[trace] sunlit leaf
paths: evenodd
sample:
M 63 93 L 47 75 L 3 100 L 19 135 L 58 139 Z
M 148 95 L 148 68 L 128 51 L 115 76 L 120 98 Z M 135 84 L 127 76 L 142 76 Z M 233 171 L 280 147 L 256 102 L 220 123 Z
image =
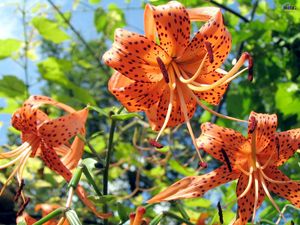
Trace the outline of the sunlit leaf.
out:
M 11 56 L 12 54 L 20 49 L 22 42 L 20 40 L 12 39 L 4 39 L 0 40 L 0 60 L 4 59 Z
M 32 23 L 34 26 L 43 37 L 44 38 L 55 43 L 61 43 L 69 39 L 70 39 L 69 35 L 64 31 L 59 28 L 58 24 L 44 17 L 35 17 L 32 19 Z

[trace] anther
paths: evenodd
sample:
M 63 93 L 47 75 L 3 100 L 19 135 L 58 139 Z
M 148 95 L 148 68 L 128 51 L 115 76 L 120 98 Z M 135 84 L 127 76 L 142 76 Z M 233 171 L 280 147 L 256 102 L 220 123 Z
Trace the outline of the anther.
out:
M 278 160 L 280 156 L 280 147 L 279 138 L 277 137 L 276 136 L 275 141 L 277 153 Z
M 291 224 L 292 225 L 294 225 L 294 221 L 292 219 Z
M 204 169 L 208 167 L 208 164 L 205 162 L 199 162 L 199 166 L 200 168 L 204 168 Z
M 249 119 L 249 124 L 250 122 L 249 127 L 249 133 L 252 134 L 255 130 L 257 125 L 257 121 L 254 116 L 251 116 Z
M 224 223 L 223 216 L 222 208 L 220 202 L 220 200 L 217 205 L 218 209 L 218 213 L 220 222 L 222 225 Z
M 251 81 L 253 80 L 253 60 L 251 56 L 248 52 L 244 52 L 243 55 L 244 56 L 247 61 L 248 59 L 248 80 Z
M 167 84 L 168 82 L 169 84 L 169 77 L 168 72 L 165 65 L 161 59 L 162 58 L 157 57 L 156 59 L 161 71 L 164 78 Z
M 227 165 L 229 171 L 232 172 L 232 169 L 230 161 L 228 156 L 225 150 L 223 149 L 221 149 L 222 154 L 225 161 Z
M 19 197 L 20 197 L 22 191 L 25 185 L 24 179 L 22 179 L 19 187 L 14 198 L 14 201 L 17 202 Z
M 214 59 L 212 47 L 210 42 L 204 42 L 205 48 L 206 46 L 207 53 L 209 57 L 209 62 L 212 63 L 213 63 Z
M 159 149 L 163 148 L 165 146 L 163 145 L 157 141 L 153 139 L 150 139 L 148 140 L 150 145 Z

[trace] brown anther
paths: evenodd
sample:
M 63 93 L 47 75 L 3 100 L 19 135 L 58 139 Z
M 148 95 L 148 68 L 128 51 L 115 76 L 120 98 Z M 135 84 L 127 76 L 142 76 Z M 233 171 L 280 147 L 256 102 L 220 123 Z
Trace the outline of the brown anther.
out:
M 254 116 L 251 116 L 249 119 L 249 124 L 250 122 L 249 127 L 249 133 L 252 134 L 255 130 L 257 125 L 257 121 Z
M 221 149 L 221 152 L 226 163 L 229 171 L 232 172 L 232 170 L 231 163 L 227 154 L 225 150 L 223 149 Z
M 294 225 L 294 221 L 292 219 L 291 224 L 292 225 Z
M 29 196 L 22 205 L 21 205 L 19 210 L 16 215 L 17 217 L 21 215 L 22 215 L 22 214 L 24 211 L 30 200 Z
M 244 56 L 247 61 L 248 59 L 248 80 L 251 81 L 253 80 L 253 59 L 249 53 L 248 52 L 244 52 L 243 54 L 243 58 Z
M 278 160 L 280 156 L 280 147 L 279 138 L 277 137 L 276 136 L 275 141 L 277 154 Z
M 212 63 L 213 63 L 214 59 L 212 47 L 210 42 L 204 42 L 205 48 L 206 46 L 207 53 L 209 57 L 209 62 Z
M 22 179 L 19 187 L 14 198 L 14 201 L 17 202 L 25 185 L 24 179 Z
M 129 218 L 132 219 L 134 219 L 136 215 L 137 214 L 133 212 L 129 214 Z
M 224 223 L 223 216 L 222 208 L 220 202 L 220 200 L 217 205 L 218 209 L 218 213 L 220 222 L 222 225 Z
M 157 57 L 156 59 L 159 67 L 166 82 L 167 83 L 169 83 L 169 75 L 165 65 L 161 59 L 162 58 Z
M 149 143 L 150 145 L 159 149 L 163 148 L 165 146 L 160 143 L 153 139 L 149 139 Z
M 199 162 L 199 166 L 200 168 L 204 168 L 204 169 L 208 167 L 208 164 L 205 162 Z

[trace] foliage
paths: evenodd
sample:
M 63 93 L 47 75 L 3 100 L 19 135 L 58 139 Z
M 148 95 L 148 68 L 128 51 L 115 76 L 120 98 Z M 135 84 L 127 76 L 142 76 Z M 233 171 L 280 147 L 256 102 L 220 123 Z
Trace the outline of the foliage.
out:
M 101 56 L 110 47 L 115 28 L 132 25 L 126 23 L 127 16 L 142 10 L 146 2 L 141 2 L 138 9 L 129 10 L 133 1 L 126 1 L 124 8 L 112 2 L 106 8 L 101 1 L 91 0 L 89 1 L 76 1 L 66 8 L 60 5 L 40 4 L 36 7 L 29 8 L 18 2 L 17 11 L 24 19 L 25 36 L 18 39 L 0 39 L 0 60 L 12 60 L 24 70 L 24 77 L 18 77 L 13 74 L 1 74 L 0 83 L 0 98 L 8 104 L 0 109 L 0 113 L 13 113 L 30 94 L 35 94 L 30 77 L 36 69 L 40 92 L 78 109 L 90 104 L 84 159 L 89 161 L 88 168 L 98 187 L 103 188 L 102 180 L 112 121 L 115 121 L 116 128 L 113 143 L 113 150 L 109 173 L 109 195 L 101 198 L 91 191 L 91 198 L 101 210 L 106 203 L 114 216 L 109 220 L 109 224 L 117 224 L 128 220 L 129 213 L 134 211 L 137 206 L 144 204 L 149 198 L 184 176 L 206 173 L 217 167 L 218 163 L 206 154 L 204 158 L 209 164 L 207 169 L 199 171 L 194 149 L 189 136 L 184 126 L 166 130 L 162 142 L 166 146 L 160 150 L 150 146 L 148 140 L 156 136 L 147 123 L 143 114 L 128 113 L 124 109 L 120 115 L 116 115 L 121 104 L 107 91 L 107 82 L 113 71 L 100 61 Z M 225 22 L 233 38 L 233 48 L 224 68 L 232 67 L 231 62 L 244 51 L 250 52 L 254 59 L 254 82 L 250 84 L 244 76 L 231 83 L 225 102 L 221 103 L 215 110 L 231 116 L 246 119 L 251 111 L 271 113 L 276 113 L 280 119 L 278 130 L 287 130 L 300 126 L 300 65 L 300 1 L 289 1 L 296 6 L 296 11 L 283 10 L 284 1 L 279 0 L 269 1 L 239 1 L 221 0 L 216 3 L 230 8 L 248 20 L 245 20 L 224 9 Z M 67 186 L 63 179 L 42 165 L 40 159 L 32 159 L 25 169 L 25 193 L 32 198 L 26 210 L 29 214 L 40 217 L 33 209 L 35 204 L 46 202 L 64 204 L 67 193 Z M 235 191 L 236 183 L 233 182 L 209 192 L 202 198 L 180 202 L 191 219 L 194 223 L 199 216 L 204 214 L 208 224 L 218 223 L 218 219 L 216 206 L 218 201 L 229 206 L 223 209 L 225 225 L 235 217 Z M 245 132 L 245 128 L 241 124 L 218 118 L 198 109 L 191 122 L 196 134 L 200 134 L 199 122 L 210 121 Z M 153 218 L 160 216 L 162 225 L 177 221 L 169 215 L 160 214 L 162 210 L 169 211 L 181 216 L 174 204 L 166 203 L 147 207 L 146 217 Z M 299 180 L 299 156 L 297 152 L 282 169 L 292 179 Z M 270 202 L 265 202 L 256 221 L 277 221 L 278 214 Z M 81 202 L 75 200 L 74 208 L 83 224 L 94 224 L 100 220 L 91 216 Z M 76 23 L 71 19 L 79 12 L 85 10 L 94 17 L 86 24 L 84 30 L 78 28 Z M 20 141 L 12 131 L 9 135 L 9 143 L 0 149 L 4 151 L 13 149 Z M 294 220 L 295 224 L 300 224 L 299 211 L 292 208 L 286 208 L 286 217 Z M 187 7 L 214 5 L 215 1 L 208 2 L 193 0 L 181 2 Z M 18 188 L 13 182 L 4 197 L 0 197 L 0 205 L 8 199 L 11 203 L 14 190 Z M 289 203 L 279 198 L 275 198 L 278 205 L 282 208 Z M 10 171 L 1 171 L 0 182 L 4 181 Z M 156 5 L 168 2 L 164 0 L 148 1 Z M 85 186 L 90 185 L 84 175 L 81 180 Z M 88 32 L 94 32 L 93 37 L 86 38 Z M 34 65 L 34 69 L 28 70 L 28 63 Z M 0 211 L 0 224 L 3 217 Z M 54 114 L 60 113 L 49 109 Z

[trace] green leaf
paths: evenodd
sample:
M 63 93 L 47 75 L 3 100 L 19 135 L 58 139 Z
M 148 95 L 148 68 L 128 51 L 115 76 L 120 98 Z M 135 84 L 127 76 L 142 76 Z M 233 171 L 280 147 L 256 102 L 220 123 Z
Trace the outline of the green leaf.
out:
M 21 45 L 22 42 L 18 40 L 14 39 L 3 39 L 1 40 L 0 41 L 0 60 L 4 59 L 11 56 L 12 54 L 20 49 Z
M 106 28 L 107 24 L 107 15 L 105 11 L 102 7 L 98 7 L 100 8 L 97 8 L 94 14 L 94 24 L 96 28 L 97 31 L 100 32 L 101 32 Z
M 32 20 L 32 22 L 34 26 L 43 37 L 44 38 L 57 44 L 61 43 L 69 39 L 70 39 L 69 35 L 65 32 L 59 28 L 58 24 L 44 17 L 34 17 Z
M 66 72 L 70 72 L 72 69 L 72 64 L 70 61 L 58 59 L 53 57 L 49 57 L 49 58 L 39 63 L 38 66 L 39 71 L 43 78 L 54 83 L 59 84 L 64 87 L 73 91 L 74 98 L 79 100 L 84 103 L 89 104 L 95 104 L 93 97 L 89 94 L 88 90 L 82 88 L 78 86 L 69 80 L 65 75 Z
M 200 198 L 196 199 L 190 199 L 184 200 L 184 204 L 187 205 L 185 206 L 194 207 L 209 208 L 211 205 L 211 201 L 203 198 Z
M 142 119 L 142 116 L 137 113 L 129 113 L 125 114 L 119 114 L 113 115 L 110 117 L 114 120 L 116 120 L 123 121 L 128 120 L 132 118 L 137 117 L 141 119 Z
M 175 171 L 185 176 L 187 176 L 196 175 L 197 173 L 194 169 L 186 167 L 185 167 L 180 164 L 175 160 L 170 160 L 169 163 L 170 167 Z
M 97 4 L 101 2 L 101 0 L 89 0 L 89 3 L 92 4 Z
M 98 204 L 102 204 L 111 202 L 116 200 L 116 196 L 112 195 L 104 195 L 102 196 L 88 196 L 88 200 L 89 198 L 93 203 Z
M 299 94 L 299 88 L 297 84 L 290 82 L 286 83 L 280 83 L 277 85 L 278 89 L 275 95 L 275 97 L 276 107 L 287 116 L 294 115 L 298 115 L 298 119 L 300 116 L 300 110 L 299 112 L 300 104 L 300 100 L 298 96 L 295 94 Z
M 6 97 L 10 97 L 14 98 L 19 97 L 24 97 L 26 92 L 26 86 L 23 81 L 16 77 L 17 76 L 9 75 L 4 75 L 0 81 L 0 96 Z
M 124 205 L 118 202 L 117 205 L 117 210 L 121 221 L 124 222 L 128 220 L 128 216 L 130 212 Z

